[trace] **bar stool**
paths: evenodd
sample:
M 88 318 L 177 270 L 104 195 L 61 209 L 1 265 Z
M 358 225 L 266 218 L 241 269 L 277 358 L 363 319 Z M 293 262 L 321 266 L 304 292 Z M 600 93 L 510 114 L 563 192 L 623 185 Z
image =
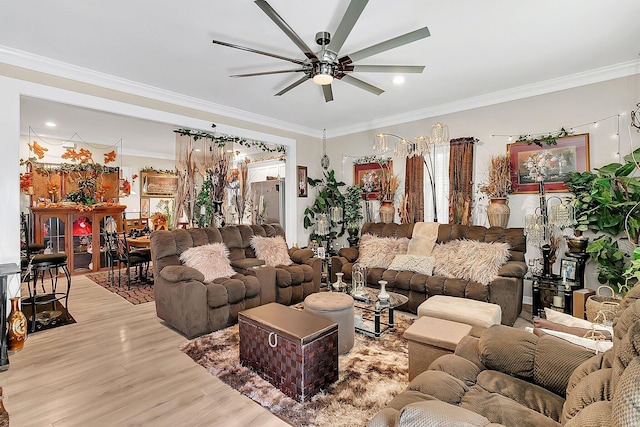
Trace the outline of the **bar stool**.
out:
M 35 332 L 36 328 L 37 314 L 37 307 L 41 305 L 51 304 L 51 311 L 56 311 L 56 301 L 60 301 L 63 308 L 68 316 L 68 298 L 71 285 L 71 278 L 67 263 L 67 255 L 64 253 L 53 253 L 49 254 L 39 254 L 32 257 L 29 263 L 29 269 L 33 280 L 28 282 L 28 290 L 29 296 L 22 299 L 23 304 L 31 306 L 31 325 L 30 332 Z M 67 283 L 66 290 L 58 289 L 58 277 L 61 269 L 66 277 Z M 44 276 L 48 272 L 51 283 L 50 291 L 45 289 Z M 37 287 L 38 278 L 40 278 L 40 283 L 42 291 L 39 295 Z

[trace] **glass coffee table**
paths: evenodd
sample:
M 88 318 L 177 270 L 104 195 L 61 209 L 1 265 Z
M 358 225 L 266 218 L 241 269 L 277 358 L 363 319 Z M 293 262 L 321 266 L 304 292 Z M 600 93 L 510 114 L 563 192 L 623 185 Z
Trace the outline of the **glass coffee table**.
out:
M 408 297 L 394 292 L 388 292 L 390 298 L 385 302 L 380 302 L 377 296 L 379 290 L 371 288 L 365 288 L 363 294 L 359 295 L 352 295 L 354 299 L 354 306 L 366 312 L 361 322 L 356 318 L 355 331 L 374 338 L 378 338 L 387 331 L 393 331 L 395 327 L 394 320 L 394 309 L 404 304 L 408 301 Z M 386 322 L 381 318 L 386 312 Z

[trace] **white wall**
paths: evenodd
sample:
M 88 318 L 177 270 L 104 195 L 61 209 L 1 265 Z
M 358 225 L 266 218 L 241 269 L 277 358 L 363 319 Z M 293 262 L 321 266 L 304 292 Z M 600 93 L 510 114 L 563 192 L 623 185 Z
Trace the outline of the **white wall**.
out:
M 486 179 L 488 166 L 491 155 L 506 154 L 507 137 L 490 136 L 496 134 L 513 135 L 515 140 L 521 134 L 557 131 L 561 127 L 575 127 L 575 133 L 589 133 L 591 168 L 602 166 L 617 160 L 618 142 L 613 136 L 617 131 L 618 122 L 616 117 L 602 121 L 596 129 L 593 122 L 612 115 L 624 114 L 620 119 L 620 156 L 632 152 L 628 130 L 629 114 L 640 100 L 640 74 L 631 77 L 623 78 L 470 110 L 334 138 L 328 139 L 328 152 L 334 164 L 340 164 L 343 155 L 361 156 L 374 154 L 372 147 L 374 135 L 379 132 L 393 133 L 408 138 L 429 134 L 431 125 L 441 121 L 449 126 L 450 138 L 472 136 L 481 140 L 475 149 L 474 176 L 477 182 Z M 538 205 L 537 195 L 510 195 L 511 216 L 508 227 L 523 227 L 525 214 L 532 213 Z M 354 180 L 351 160 L 347 158 L 342 179 L 349 184 Z M 483 205 L 474 212 L 474 224 L 488 225 Z M 404 179 L 404 162 L 394 158 L 393 171 Z M 598 286 L 591 267 L 587 273 L 587 285 L 593 289 Z M 634 149 L 640 147 L 640 134 L 634 131 L 632 135 Z M 541 257 L 531 247 L 526 256 Z

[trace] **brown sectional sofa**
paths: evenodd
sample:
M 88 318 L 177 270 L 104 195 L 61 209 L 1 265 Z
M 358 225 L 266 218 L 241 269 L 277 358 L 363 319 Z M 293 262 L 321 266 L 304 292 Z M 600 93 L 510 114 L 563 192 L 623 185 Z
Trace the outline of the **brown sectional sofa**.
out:
M 503 265 L 499 272 L 499 276 L 486 286 L 476 282 L 462 279 L 431 276 L 404 271 L 387 270 L 380 268 L 368 269 L 367 280 L 370 286 L 377 287 L 380 279 L 388 282 L 387 290 L 405 295 L 409 298 L 407 305 L 399 308 L 415 313 L 419 305 L 429 297 L 435 295 L 443 295 L 468 298 L 498 304 L 502 310 L 502 325 L 513 325 L 522 310 L 523 286 L 523 279 L 527 269 L 524 256 L 526 249 L 526 241 L 522 228 L 509 228 L 439 224 L 436 244 L 459 239 L 466 239 L 484 242 L 506 242 L 510 244 L 510 260 Z M 384 237 L 411 238 L 414 224 L 376 223 L 364 223 L 361 233 Z M 346 281 L 350 281 L 352 268 L 359 255 L 357 248 L 344 248 L 339 251 L 339 255 L 332 258 L 331 271 L 332 281 L 335 281 L 335 273 L 342 272 Z
M 456 425 L 479 426 L 496 425 L 533 427 L 640 426 L 640 299 L 640 288 L 636 287 L 626 298 L 614 321 L 613 348 L 603 353 L 597 354 L 549 335 L 537 336 L 528 332 L 497 324 L 485 331 L 480 338 L 466 337 L 457 347 L 455 353 L 438 358 L 409 384 L 408 389 L 397 396 L 368 423 L 368 427 L 452 426 Z
M 289 305 L 303 301 L 308 294 L 319 291 L 321 260 L 313 257 L 312 250 L 290 249 L 290 255 L 295 264 L 289 266 L 263 267 L 264 261 L 257 259 L 249 243 L 254 234 L 266 236 L 284 235 L 284 230 L 277 224 L 266 225 L 244 225 L 219 228 L 184 229 L 153 232 L 150 237 L 154 276 L 155 301 L 157 316 L 171 326 L 190 338 L 217 330 L 236 323 L 240 311 L 273 302 Z M 219 278 L 210 283 L 204 282 L 204 276 L 198 270 L 182 265 L 179 256 L 188 248 L 216 242 L 224 242 L 230 251 L 231 266 L 239 273 L 229 278 Z

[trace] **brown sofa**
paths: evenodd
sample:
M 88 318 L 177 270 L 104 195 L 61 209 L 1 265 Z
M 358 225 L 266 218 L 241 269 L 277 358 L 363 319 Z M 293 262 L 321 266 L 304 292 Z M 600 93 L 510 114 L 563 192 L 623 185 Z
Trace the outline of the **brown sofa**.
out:
M 625 298 L 627 308 L 619 311 L 614 321 L 613 347 L 605 353 L 597 354 L 549 335 L 537 336 L 528 332 L 497 324 L 484 332 L 480 338 L 466 337 L 457 347 L 455 353 L 438 358 L 409 384 L 408 389 L 396 397 L 368 423 L 368 427 L 452 426 L 456 425 L 479 426 L 493 425 L 542 427 L 564 425 L 568 427 L 599 426 L 640 426 L 640 301 L 636 299 L 640 294 L 640 287 Z
M 404 271 L 387 270 L 380 268 L 369 269 L 367 275 L 368 284 L 376 288 L 380 279 L 388 282 L 387 290 L 405 295 L 409 298 L 408 304 L 400 308 L 416 313 L 419 305 L 429 297 L 435 295 L 443 295 L 468 298 L 498 304 L 502 310 L 502 325 L 513 325 L 522 310 L 523 288 L 523 279 L 527 269 L 524 256 L 526 249 L 526 241 L 522 228 L 508 228 L 439 224 L 436 244 L 458 239 L 466 239 L 484 242 L 506 242 L 510 244 L 510 260 L 503 265 L 495 279 L 486 286 L 476 282 L 462 279 L 431 276 Z M 414 224 L 376 223 L 364 223 L 361 233 L 384 237 L 412 237 Z M 332 258 L 331 271 L 332 281 L 335 281 L 335 273 L 342 272 L 346 281 L 350 281 L 352 268 L 359 255 L 357 248 L 342 248 L 337 256 Z
M 264 261 L 257 259 L 249 243 L 254 234 L 265 236 L 284 235 L 284 230 L 277 224 L 273 225 L 231 226 L 220 228 L 184 229 L 169 231 L 156 231 L 151 234 L 150 242 L 154 274 L 155 303 L 157 316 L 171 326 L 190 338 L 217 330 L 236 323 L 240 311 L 273 302 L 289 305 L 303 301 L 308 294 L 319 291 L 321 259 L 312 258 L 312 250 L 290 249 L 290 255 L 295 264 L 290 266 L 262 267 Z M 217 278 L 211 283 L 204 282 L 204 276 L 198 270 L 182 265 L 179 256 L 188 248 L 216 242 L 224 242 L 230 251 L 231 266 L 239 273 L 229 278 Z

